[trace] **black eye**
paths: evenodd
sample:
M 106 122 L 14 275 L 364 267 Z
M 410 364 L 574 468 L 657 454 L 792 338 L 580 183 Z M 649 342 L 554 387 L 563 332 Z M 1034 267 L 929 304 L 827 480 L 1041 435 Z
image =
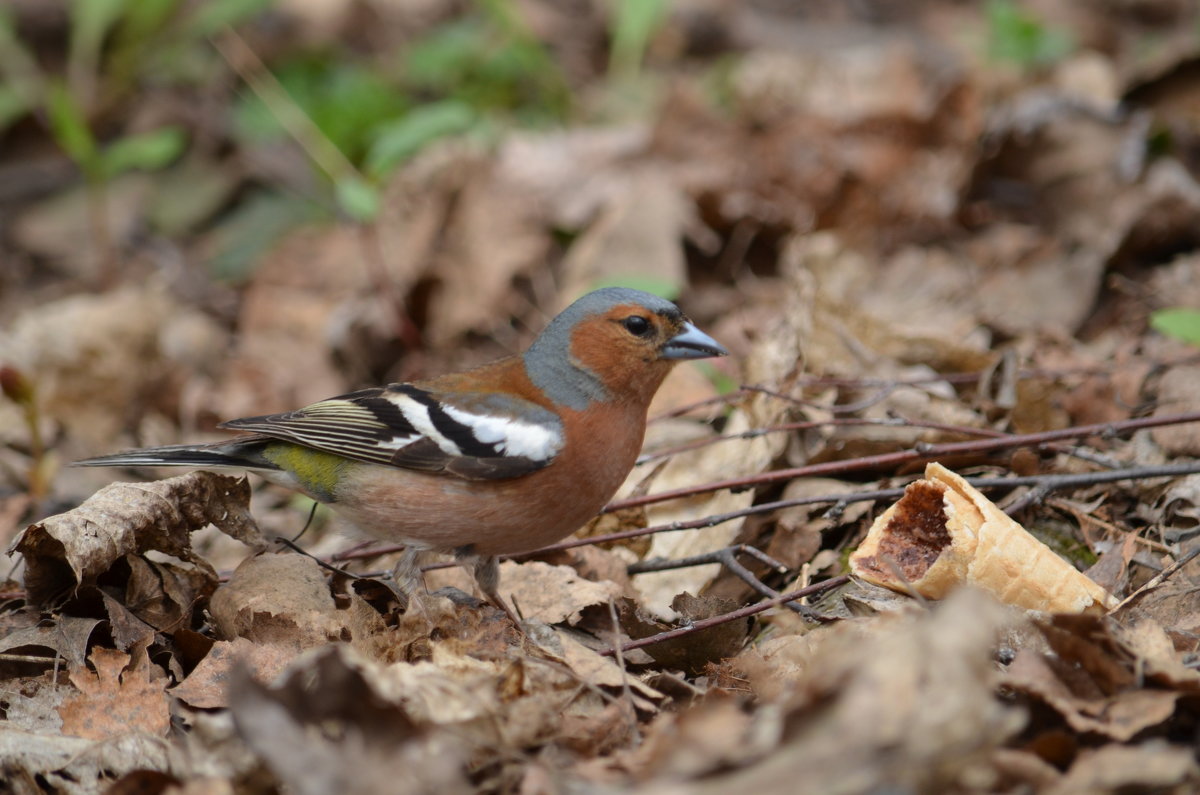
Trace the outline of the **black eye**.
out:
M 651 326 L 650 322 L 647 318 L 637 315 L 628 317 L 622 321 L 622 325 L 631 333 L 636 336 L 643 337 L 648 335 L 651 331 Z

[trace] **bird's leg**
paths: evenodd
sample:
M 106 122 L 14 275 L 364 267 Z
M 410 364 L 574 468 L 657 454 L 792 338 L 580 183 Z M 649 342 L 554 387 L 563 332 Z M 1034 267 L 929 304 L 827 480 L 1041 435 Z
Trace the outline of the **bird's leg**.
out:
M 427 616 L 428 612 L 425 608 L 422 596 L 427 591 L 421 569 L 423 563 L 429 554 L 427 550 L 409 545 L 403 552 L 392 573 L 392 578 L 398 591 L 404 598 L 406 602 L 405 608 L 407 612 L 415 611 Z
M 519 631 L 522 625 L 520 619 L 515 612 L 498 593 L 499 577 L 499 562 L 496 556 L 481 556 L 468 553 L 458 553 L 455 558 L 466 568 L 469 564 L 471 573 L 481 593 L 490 603 L 504 612 Z

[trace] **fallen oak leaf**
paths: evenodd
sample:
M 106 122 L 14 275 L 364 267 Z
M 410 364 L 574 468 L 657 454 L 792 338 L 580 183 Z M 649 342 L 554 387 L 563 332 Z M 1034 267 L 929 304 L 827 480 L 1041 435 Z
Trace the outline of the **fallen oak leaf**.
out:
M 141 662 L 129 667 L 131 656 L 123 652 L 99 647 L 89 657 L 96 672 L 80 667 L 69 670 L 69 677 L 80 693 L 63 701 L 58 710 L 63 722 L 62 734 L 97 740 L 103 740 L 131 733 L 139 733 L 160 737 L 165 737 L 170 727 L 170 714 L 165 688 L 168 677 L 143 655 L 139 655 Z

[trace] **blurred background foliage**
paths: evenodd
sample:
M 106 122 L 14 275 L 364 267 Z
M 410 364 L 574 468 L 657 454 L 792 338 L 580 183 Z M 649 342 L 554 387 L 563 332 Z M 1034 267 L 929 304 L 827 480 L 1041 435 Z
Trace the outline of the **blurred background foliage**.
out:
M 141 234 L 186 244 L 200 234 L 206 239 L 186 253 L 219 282 L 245 284 L 265 252 L 291 228 L 325 218 L 369 227 L 379 221 L 385 191 L 399 170 L 432 145 L 452 141 L 486 152 L 514 130 L 549 131 L 630 120 L 669 126 L 673 101 L 686 94 L 706 104 L 705 113 L 765 128 L 773 111 L 753 106 L 732 87 L 742 58 L 752 50 L 798 46 L 786 38 L 809 25 L 862 25 L 939 35 L 994 75 L 972 89 L 991 102 L 1022 81 L 1032 84 L 1087 49 L 1111 55 L 1122 80 L 1186 37 L 1192 51 L 1200 34 L 1179 28 L 1195 15 L 1178 2 L 1144 0 L 1119 4 L 1111 33 L 1080 5 L 1055 0 L 833 4 L 829 7 L 765 0 L 742 4 L 725 0 L 123 0 L 11 0 L 0 5 L 0 140 L 3 163 L 0 210 L 18 210 L 77 184 L 83 194 L 98 286 L 117 284 L 123 236 L 113 233 L 125 195 L 113 186 L 124 174 L 152 175 Z M 1157 154 L 1180 150 L 1179 127 L 1156 126 L 1149 139 Z M 779 30 L 750 18 L 782 19 Z M 1021 76 L 1005 86 L 1005 74 Z
M 732 111 L 728 77 L 738 53 L 729 32 L 685 24 L 665 33 L 670 15 L 693 4 L 656 0 L 545 3 L 511 0 L 328 3 L 316 0 L 14 0 L 0 8 L 0 140 L 11 150 L 40 153 L 42 135 L 70 159 L 86 183 L 94 243 L 113 281 L 107 185 L 127 171 L 172 172 L 188 191 L 167 197 L 149 214 L 154 231 L 167 235 L 186 233 L 212 221 L 225 228 L 207 259 L 216 278 L 242 280 L 265 247 L 289 226 L 323 215 L 370 224 L 381 212 L 380 192 L 394 172 L 431 143 L 459 137 L 485 147 L 513 128 L 540 129 L 649 113 L 660 99 L 663 74 L 695 76 L 716 110 Z M 1008 0 L 990 0 L 980 21 L 988 53 L 996 59 L 1036 68 L 1066 56 L 1073 48 L 1072 36 Z M 251 182 L 203 166 L 214 158 L 238 161 Z M 308 170 L 297 171 L 280 147 L 301 151 Z M 697 4 L 713 18 L 720 20 L 719 3 Z M 645 69 L 648 54 L 656 49 L 661 69 Z
M 534 34 L 516 0 L 481 0 L 464 3 L 416 3 L 411 14 L 397 8 L 396 24 L 386 25 L 365 5 L 342 29 L 310 30 L 294 39 L 298 4 L 263 0 L 72 0 L 60 3 L 0 5 L 0 134 L 9 142 L 43 132 L 79 168 L 101 203 L 104 183 L 129 170 L 159 171 L 179 161 L 189 149 L 253 152 L 288 141 L 303 149 L 319 180 L 303 198 L 361 221 L 370 221 L 379 210 L 378 189 L 395 170 L 431 142 L 462 135 L 486 144 L 507 127 L 543 128 L 566 123 L 577 110 L 575 91 L 550 44 Z M 635 79 L 650 38 L 664 17 L 666 0 L 624 0 L 611 7 L 611 73 Z M 259 214 L 251 200 L 245 212 Z

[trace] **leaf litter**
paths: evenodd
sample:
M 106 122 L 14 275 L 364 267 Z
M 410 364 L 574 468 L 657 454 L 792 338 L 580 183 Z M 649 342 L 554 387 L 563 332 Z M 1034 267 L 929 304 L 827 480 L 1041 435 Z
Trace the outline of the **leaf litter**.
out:
M 1198 305 L 1200 201 L 1190 97 L 1196 11 L 1183 4 L 1127 3 L 1107 17 L 1083 6 L 1030 2 L 1045 24 L 1078 32 L 1078 48 L 1046 63 L 999 63 L 982 56 L 1001 23 L 959 3 L 921 2 L 869 21 L 859 11 L 679 2 L 646 53 L 658 101 L 601 125 L 619 90 L 577 58 L 582 114 L 564 130 L 496 131 L 492 145 L 446 139 L 422 151 L 381 184 L 381 215 L 371 224 L 298 219 L 252 241 L 236 238 L 256 210 L 240 189 L 302 163 L 251 148 L 219 163 L 200 147 L 190 155 L 220 177 L 169 225 L 147 196 L 180 189 L 178 173 L 140 172 L 110 186 L 110 233 L 125 255 L 113 290 L 94 290 L 101 272 L 79 186 L 24 200 L 0 254 L 19 266 L 0 274 L 0 382 L 30 385 L 0 399 L 0 532 L 18 565 L 0 591 L 0 781 L 12 792 L 643 792 L 1190 792 L 1200 785 L 1192 740 L 1200 701 L 1197 507 L 1195 348 L 1152 330 L 1154 311 Z M 318 512 L 301 555 L 268 540 L 304 527 L 309 506 L 271 487 L 206 472 L 135 484 L 61 463 L 127 446 L 210 440 L 220 419 L 288 408 L 365 385 L 456 369 L 517 350 L 577 293 L 608 281 L 664 288 L 736 355 L 716 368 L 679 370 L 656 398 L 644 456 L 610 510 L 579 535 L 598 541 L 504 561 L 501 592 L 524 616 L 522 632 L 476 596 L 458 569 L 431 569 L 425 614 L 407 613 L 369 577 L 389 568 L 398 550 L 348 541 L 338 521 Z M 609 36 L 598 15 L 569 19 L 546 2 L 520 4 L 536 36 L 600 50 Z M 373 4 L 291 2 L 278 11 L 321 42 L 352 28 Z M 260 251 L 234 284 L 212 277 L 240 251 Z M 801 588 L 807 597 L 752 613 L 744 608 Z M 1068 588 L 1078 597 L 1049 603 L 1014 597 Z M 367 47 L 400 47 L 382 22 Z M 234 149 L 237 140 L 216 121 L 204 131 Z M 820 477 L 776 475 L 815 466 Z M 412 18 L 405 37 L 434 23 Z

